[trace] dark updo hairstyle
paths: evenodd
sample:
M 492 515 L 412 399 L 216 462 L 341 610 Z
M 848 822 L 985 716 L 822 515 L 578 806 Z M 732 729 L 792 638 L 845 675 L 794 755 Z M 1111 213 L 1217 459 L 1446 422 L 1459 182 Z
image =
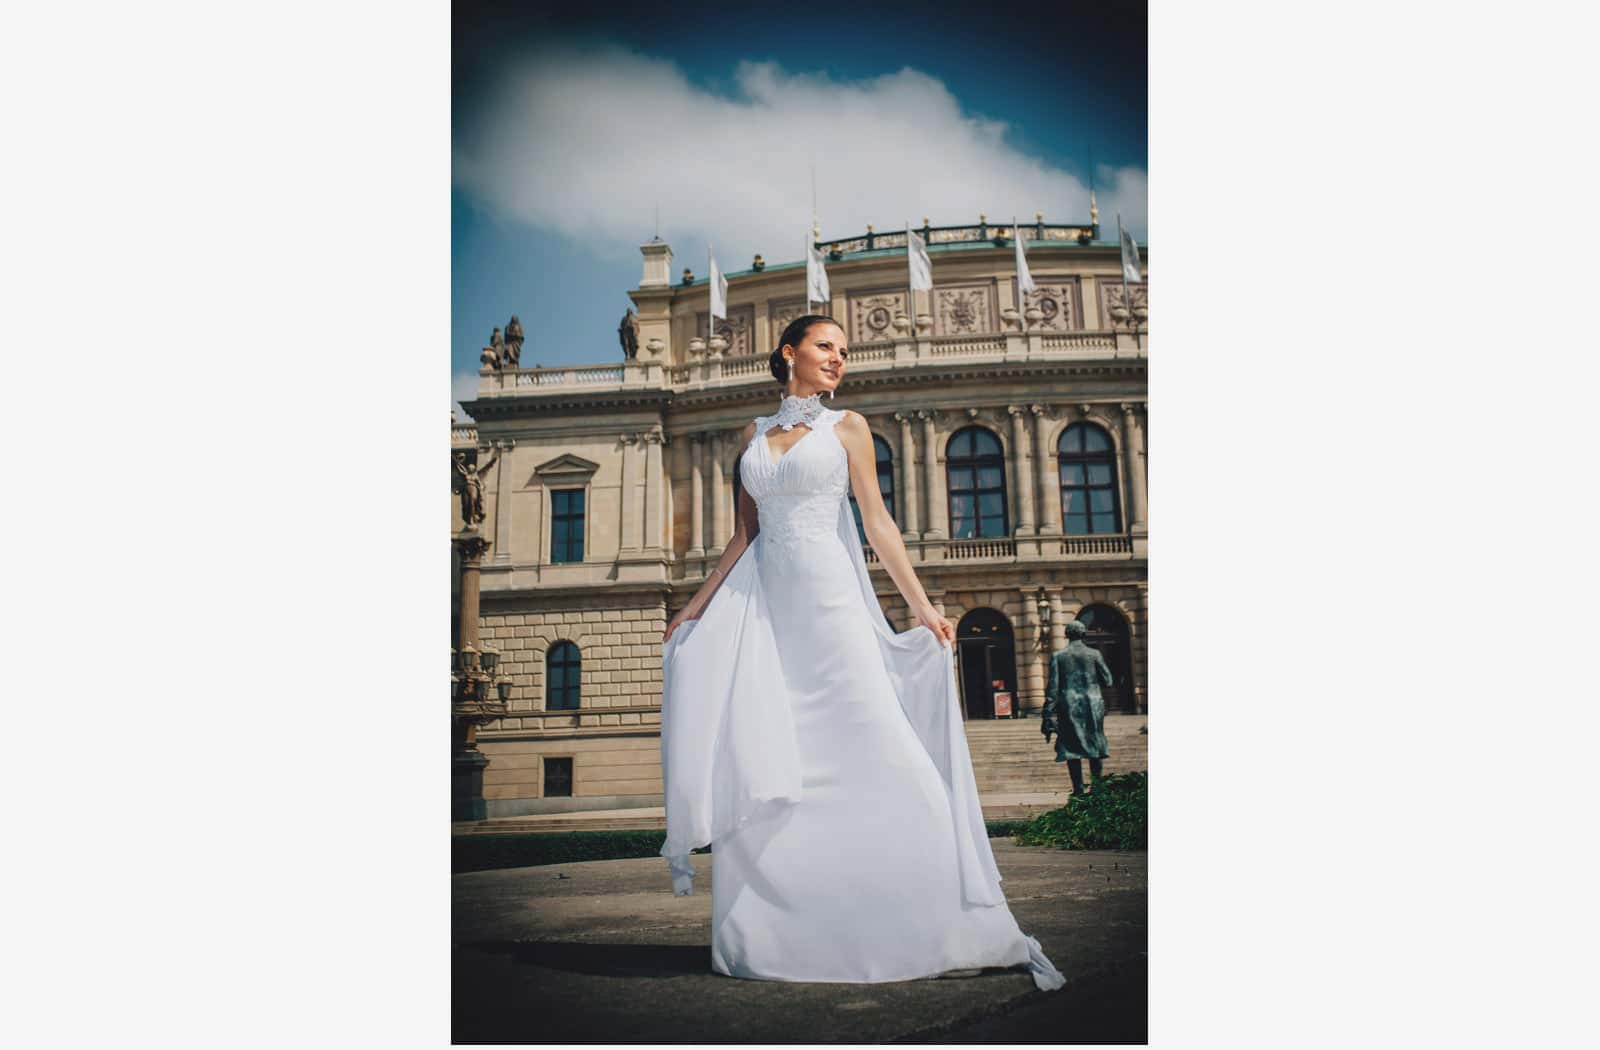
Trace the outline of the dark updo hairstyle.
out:
M 798 346 L 806 336 L 811 326 L 818 323 L 830 323 L 842 328 L 840 324 L 830 316 L 806 314 L 796 318 L 785 327 L 777 346 L 770 355 L 769 366 L 772 373 L 781 385 L 786 385 L 788 380 L 788 370 L 783 359 L 782 348 L 786 345 Z

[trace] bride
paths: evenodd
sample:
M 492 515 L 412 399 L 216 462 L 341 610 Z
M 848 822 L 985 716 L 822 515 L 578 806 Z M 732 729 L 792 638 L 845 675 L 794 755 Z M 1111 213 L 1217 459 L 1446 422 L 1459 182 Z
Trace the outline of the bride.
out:
M 776 412 L 744 427 L 738 467 L 742 484 L 733 536 L 701 588 L 667 626 L 663 646 L 662 756 L 667 832 L 663 850 L 677 895 L 693 893 L 691 850 L 712 843 L 712 967 L 729 976 L 783 981 L 876 983 L 929 977 L 953 970 L 1027 965 L 1038 988 L 1060 988 L 1065 979 L 1010 914 L 988 842 L 958 704 L 952 658 L 955 629 L 930 603 L 879 493 L 872 437 L 860 413 L 825 406 L 846 373 L 849 352 L 842 328 L 830 317 L 808 314 L 787 325 L 771 366 L 785 394 Z M 900 634 L 887 625 L 872 587 L 847 497 L 853 490 L 866 537 L 919 623 Z

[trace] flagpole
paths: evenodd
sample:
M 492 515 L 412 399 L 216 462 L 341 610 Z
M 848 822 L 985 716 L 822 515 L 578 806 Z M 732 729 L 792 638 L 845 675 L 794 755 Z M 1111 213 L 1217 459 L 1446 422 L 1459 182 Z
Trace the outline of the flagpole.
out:
M 812 263 L 811 256 L 813 248 L 809 229 L 804 239 L 803 256 L 805 263 L 805 276 L 804 281 L 806 289 L 805 314 L 809 315 L 812 301 L 810 296 L 811 286 L 810 276 Z
M 1022 331 L 1027 332 L 1025 311 L 1024 307 L 1025 303 L 1024 293 L 1021 284 L 1021 274 L 1019 270 L 1016 274 L 1019 322 Z M 1021 235 L 1014 213 L 1013 225 L 1014 250 L 1020 258 L 1021 252 Z
M 905 240 L 907 255 L 907 265 L 908 297 L 907 301 L 908 327 L 907 333 L 909 338 L 915 338 L 914 292 L 912 287 L 911 272 L 910 234 L 909 221 L 906 221 L 906 236 Z

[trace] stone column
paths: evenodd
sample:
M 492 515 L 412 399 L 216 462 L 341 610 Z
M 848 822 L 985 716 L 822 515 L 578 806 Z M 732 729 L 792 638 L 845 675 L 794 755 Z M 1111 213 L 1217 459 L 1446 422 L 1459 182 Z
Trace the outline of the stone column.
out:
M 948 513 L 946 490 L 939 461 L 937 438 L 935 430 L 936 412 L 925 410 L 917 411 L 917 417 L 923 422 L 924 474 L 927 497 L 927 527 L 922 534 L 925 540 L 945 540 L 949 536 Z
M 771 330 L 770 317 L 770 299 L 760 299 L 754 305 L 753 352 L 765 355 L 770 353 L 775 346 L 777 336 L 782 333 L 776 333 Z
M 1128 497 L 1130 526 L 1134 527 L 1146 524 L 1145 496 L 1146 490 L 1142 436 L 1136 415 L 1136 406 L 1132 403 L 1120 404 L 1123 415 L 1123 440 L 1127 481 L 1129 490 Z
M 1028 443 L 1024 417 L 1027 411 L 1024 405 L 1008 405 L 1007 410 L 1011 420 L 1011 438 L 1014 485 L 1018 510 L 1018 523 L 1015 533 L 1021 536 L 1035 535 L 1033 476 L 1025 455 L 1025 450 Z
M 899 426 L 900 450 L 899 462 L 902 484 L 899 490 L 902 534 L 904 540 L 916 540 L 920 535 L 919 524 L 920 518 L 918 505 L 919 499 L 914 441 L 910 413 L 897 412 L 893 415 Z
M 642 435 L 635 433 L 626 433 L 621 436 L 622 448 L 619 547 L 620 551 L 637 551 L 640 546 L 640 508 L 638 503 L 637 490 L 639 482 L 639 457 L 637 446 L 641 443 Z
M 711 431 L 709 439 L 709 453 L 711 461 L 712 509 L 712 535 L 708 538 L 706 546 L 709 553 L 720 554 L 725 547 L 730 530 L 728 523 L 728 479 L 724 462 L 725 434 L 720 430 Z
M 515 445 L 514 440 L 507 439 L 495 442 L 495 447 L 500 449 L 495 488 L 495 505 L 494 563 L 509 563 L 511 559 L 510 538 L 512 523 L 511 516 L 510 479 L 511 473 L 511 452 Z
M 663 481 L 662 458 L 663 432 L 658 428 L 653 428 L 645 433 L 645 475 L 644 480 L 645 502 L 644 524 L 645 532 L 643 545 L 646 549 L 655 550 L 662 548 L 662 485 Z
M 1059 477 L 1055 467 L 1055 459 L 1048 445 L 1048 432 L 1050 425 L 1047 405 L 1033 404 L 1029 407 L 1034 417 L 1035 448 L 1036 466 L 1041 507 L 1039 534 L 1058 536 L 1063 532 Z
M 704 463 L 705 445 L 703 433 L 695 432 L 690 435 L 691 485 L 690 541 L 686 556 L 690 558 L 699 558 L 704 556 Z
M 452 821 L 487 819 L 486 803 L 482 791 L 483 771 L 490 761 L 474 746 L 480 719 L 473 717 L 472 705 L 455 701 L 452 722 Z M 455 643 L 458 653 L 470 647 L 481 652 L 478 627 L 481 560 L 491 544 L 470 527 L 452 540 L 460 553 L 461 568 L 459 633 Z
M 1044 660 L 1048 658 L 1048 651 L 1040 646 L 1040 636 L 1044 628 L 1038 613 L 1037 605 L 1039 594 L 1023 590 L 1018 592 L 1020 599 L 1024 629 L 1019 640 L 1026 647 L 1018 666 L 1025 667 L 1026 693 L 1018 698 L 1017 705 L 1018 710 L 1034 711 L 1043 707 L 1046 682 Z M 1019 692 L 1023 690 L 1024 682 L 1018 681 Z
M 1049 651 L 1053 653 L 1065 647 L 1066 643 L 1065 626 L 1067 615 L 1065 604 L 1059 591 L 1052 591 L 1047 594 L 1051 610 L 1051 620 L 1049 644 Z

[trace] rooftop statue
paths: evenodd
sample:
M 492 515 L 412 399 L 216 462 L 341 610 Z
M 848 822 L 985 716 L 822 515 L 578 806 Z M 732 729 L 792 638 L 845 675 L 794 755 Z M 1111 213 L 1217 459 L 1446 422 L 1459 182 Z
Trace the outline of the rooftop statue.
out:
M 636 359 L 638 348 L 638 320 L 630 306 L 625 313 L 619 326 L 619 339 L 626 360 Z
M 503 360 L 513 367 L 520 367 L 520 352 L 524 339 L 523 330 L 517 315 L 512 315 L 505 331 L 505 355 Z
M 484 348 L 480 356 L 481 363 L 485 367 L 498 369 L 503 367 L 505 359 L 505 346 L 500 327 L 496 326 L 493 331 L 489 345 Z

